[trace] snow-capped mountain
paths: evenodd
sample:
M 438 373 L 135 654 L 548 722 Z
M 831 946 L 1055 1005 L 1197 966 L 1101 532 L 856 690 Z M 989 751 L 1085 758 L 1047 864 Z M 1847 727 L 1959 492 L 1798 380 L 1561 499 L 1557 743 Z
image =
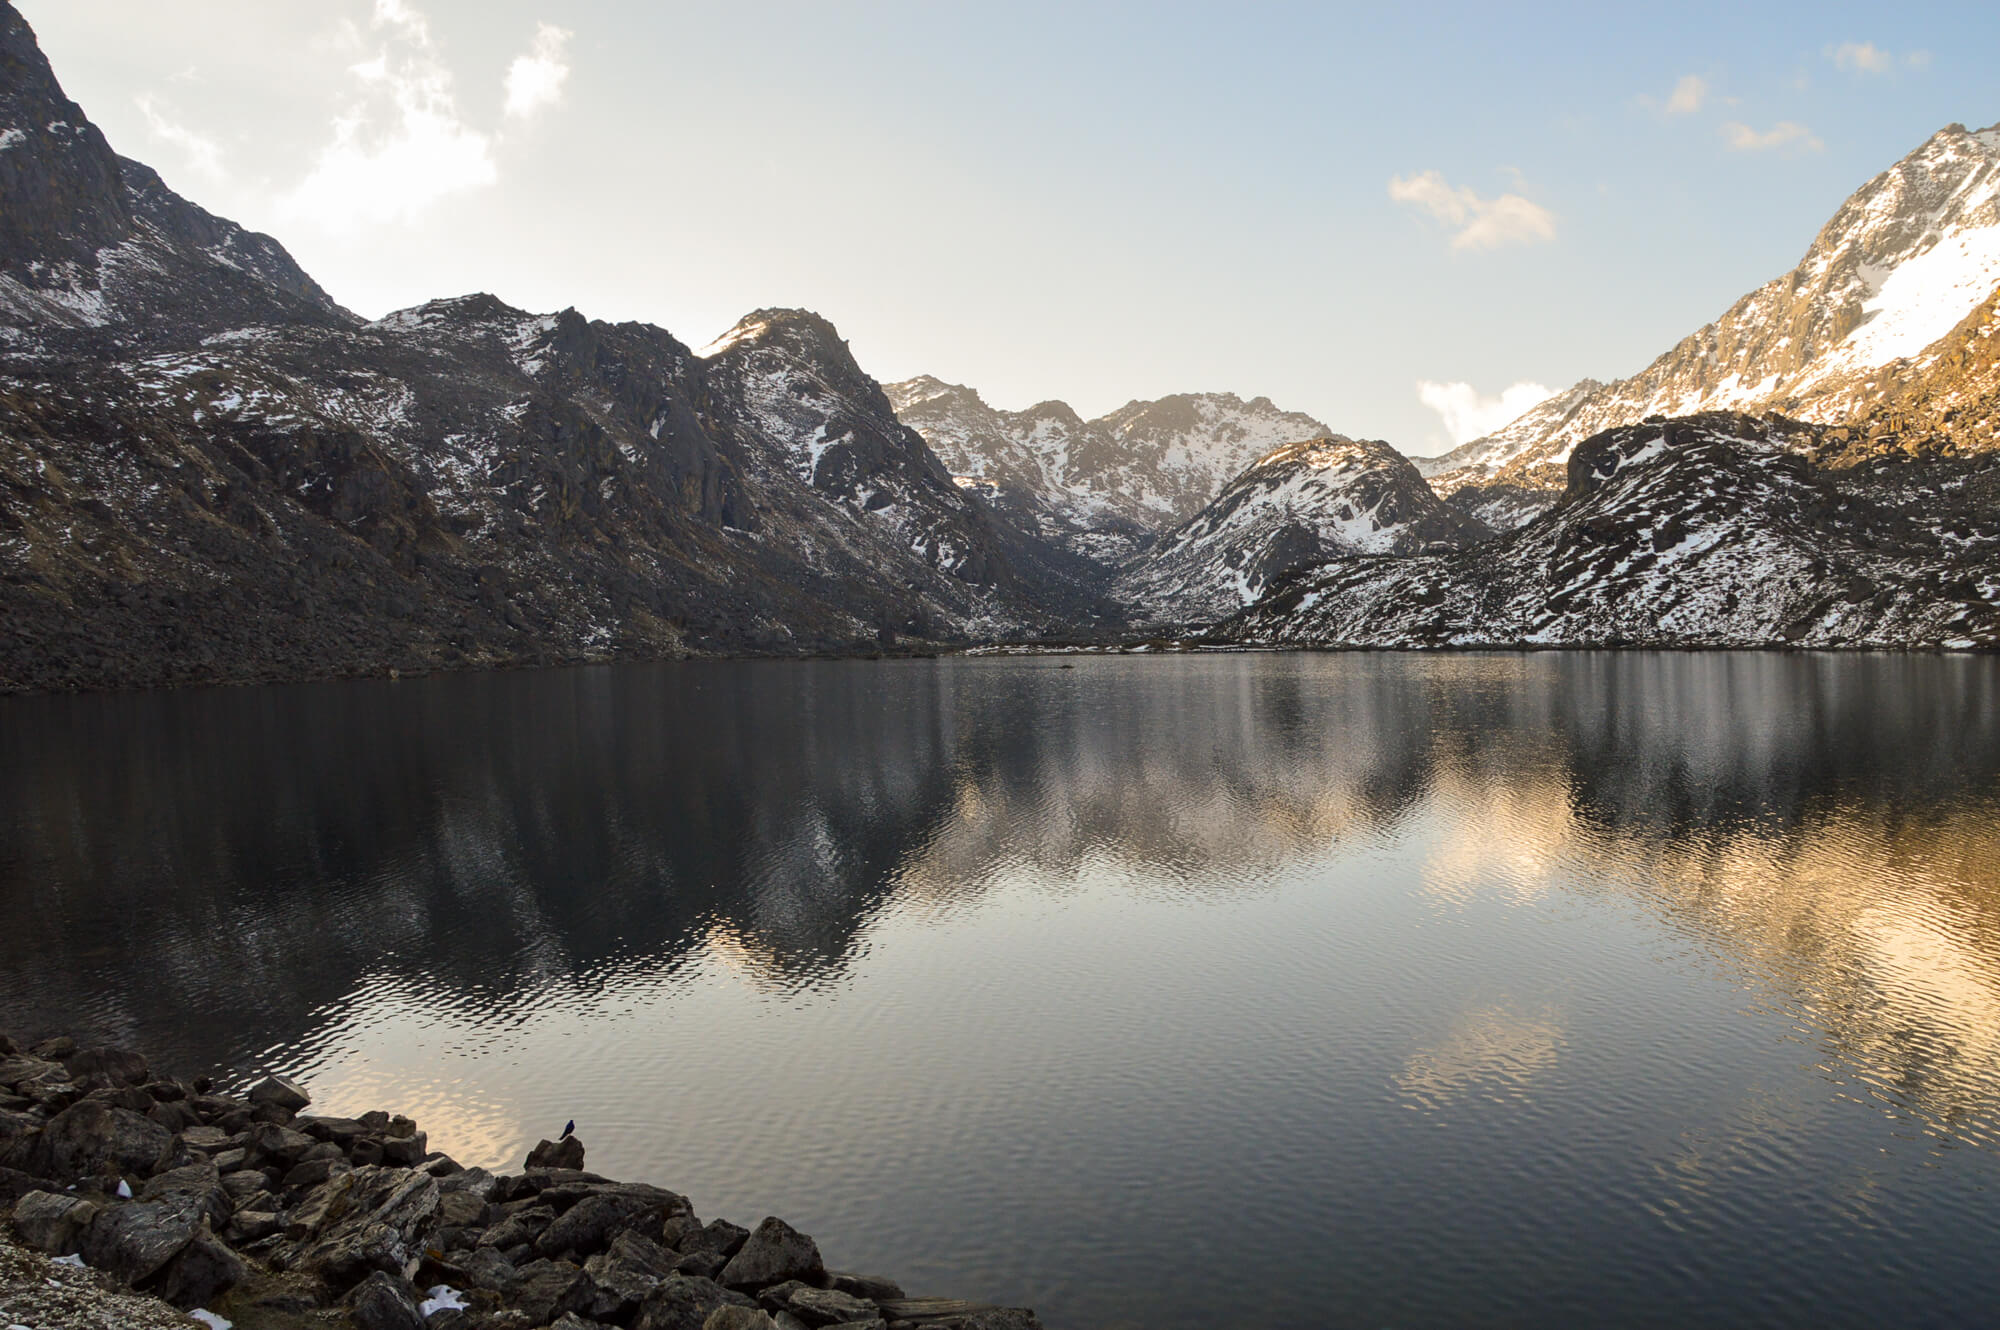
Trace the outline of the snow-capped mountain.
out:
M 1442 493 L 1499 480 L 1552 492 L 1562 487 L 1562 466 L 1574 445 L 1601 431 L 1654 416 L 1671 417 L 1716 410 L 1780 414 L 1835 425 L 1869 414 L 1919 357 L 2000 287 L 2000 125 L 1976 132 L 1952 124 L 1855 192 L 1826 224 L 1794 270 L 1763 285 L 1629 379 L 1603 384 L 1585 380 L 1500 430 L 1419 466 Z
M 1181 394 L 1150 402 L 1137 401 L 1087 422 L 1065 403 L 1050 400 L 1016 413 L 994 409 L 970 388 L 922 376 L 886 386 L 899 418 L 920 433 L 961 483 L 990 494 L 995 505 L 1025 527 L 1110 567 L 1128 560 L 1158 533 L 1192 516 L 1246 467 L 1281 444 L 1333 434 L 1310 416 L 1280 410 L 1264 397 L 1246 401 L 1227 393 Z
M 1492 535 L 1488 527 L 1439 501 L 1409 461 L 1382 442 L 1327 437 L 1283 445 L 1256 461 L 1192 518 L 1167 533 L 1119 573 L 1111 590 L 1137 622 L 1185 625 L 1213 622 L 1248 606 L 1280 578 L 1345 554 L 1399 555 L 1461 547 Z
M 1826 426 L 1719 413 L 1619 428 L 1596 436 L 1569 452 L 1563 496 L 1553 508 L 1516 531 L 1468 550 L 1403 558 L 1345 557 L 1289 583 L 1221 628 L 1234 639 L 1269 644 L 1399 646 L 1643 646 L 2000 647 L 2000 453 L 1835 468 L 1808 459 L 1826 443 Z
M 299 676 L 697 651 L 826 649 L 1074 632 L 1100 611 L 1081 560 L 999 522 L 937 463 L 822 319 L 766 310 L 706 360 L 660 328 L 519 311 L 487 295 L 435 301 L 368 323 L 336 305 L 275 242 L 213 217 L 173 193 L 149 168 L 121 159 L 61 90 L 19 12 L 0 0 L 0 613 L 0 689 Z

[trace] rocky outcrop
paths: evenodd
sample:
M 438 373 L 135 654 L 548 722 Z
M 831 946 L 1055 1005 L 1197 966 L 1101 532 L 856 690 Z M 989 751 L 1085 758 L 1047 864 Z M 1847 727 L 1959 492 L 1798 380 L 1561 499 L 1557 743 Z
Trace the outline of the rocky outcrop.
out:
M 432 1150 L 414 1121 L 379 1111 L 350 1119 L 305 1114 L 310 1098 L 294 1083 L 272 1078 L 239 1096 L 149 1073 L 142 1059 L 112 1049 L 80 1054 L 48 1042 L 25 1054 L 0 1035 L 0 1104 L 17 1128 L 0 1149 L 0 1164 L 19 1180 L 6 1225 L 20 1245 L 112 1277 L 90 1294 L 100 1305 L 111 1288 L 126 1287 L 177 1307 L 210 1310 L 248 1330 L 303 1325 L 381 1330 L 602 1330 L 715 1330 L 716 1326 L 809 1327 L 838 1324 L 889 1330 L 1039 1330 L 1033 1312 L 941 1299 L 909 1298 L 892 1279 L 827 1270 L 814 1240 L 773 1216 L 751 1231 L 719 1219 L 703 1225 L 684 1196 L 650 1185 L 617 1182 L 583 1170 L 583 1142 L 566 1135 L 567 1167 L 530 1166 L 513 1176 L 466 1168 Z M 17 1269 L 41 1269 L 0 1245 L 0 1309 L 50 1299 L 10 1283 Z M 106 1066 L 134 1071 L 112 1083 L 85 1087 Z M 148 1303 L 133 1302 L 127 1324 L 149 1324 Z
M 1361 554 L 1404 554 L 1460 548 L 1492 535 L 1482 522 L 1440 502 L 1410 462 L 1384 443 L 1328 437 L 1284 445 L 1263 456 L 1190 520 L 1162 536 L 1153 547 L 1122 570 L 1112 589 L 1140 623 L 1184 625 L 1210 624 L 1251 604 L 1274 582 L 1339 556 Z
M 1628 427 L 1595 436 L 1572 452 L 1561 502 L 1523 528 L 1470 550 L 1405 558 L 1353 557 L 1334 561 L 1288 583 L 1217 630 L 1239 641 L 1308 646 L 1536 646 L 1992 648 L 2000 643 L 2000 454 L 1963 459 L 1879 459 L 1870 467 L 1818 467 L 1807 458 L 1826 437 L 1823 428 L 1779 419 L 1711 415 Z

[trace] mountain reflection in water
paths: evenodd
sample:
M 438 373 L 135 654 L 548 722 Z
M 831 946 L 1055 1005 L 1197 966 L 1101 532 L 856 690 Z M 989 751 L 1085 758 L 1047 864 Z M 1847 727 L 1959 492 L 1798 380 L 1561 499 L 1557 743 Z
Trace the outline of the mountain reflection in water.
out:
M 186 1071 L 280 1065 L 312 1077 L 329 1107 L 409 1109 L 461 1159 L 499 1163 L 567 1115 L 591 1125 L 592 1165 L 692 1188 L 704 1213 L 818 1219 L 822 1245 L 958 1289 L 1039 1302 L 1052 1324 L 1223 1324 L 1242 1305 L 1262 1324 L 1447 1323 L 1616 1308 L 1784 1321 L 1853 1279 L 1857 1233 L 1899 1232 L 1942 1277 L 1939 1313 L 1994 1285 L 1937 1242 L 1932 1212 L 1992 1230 L 2000 1085 L 2000 662 L 1965 657 L 1559 654 L 1276 656 L 692 664 L 0 703 L 0 1029 L 66 1028 L 131 1042 Z M 1721 1247 L 1775 1221 L 1803 1225 L 1793 1283 Z M 1950 1184 L 1868 1172 L 1885 1141 L 1914 1143 L 1932 1163 L 1972 1146 Z M 1223 1226 L 1163 1218 L 1186 1208 L 1118 1189 L 1158 1185 L 1242 1199 Z M 1300 1222 L 1342 1258 L 1259 1248 Z M 1481 1285 L 1483 1301 L 1428 1289 L 1438 1260 Z M 1246 1271 L 1291 1290 L 1262 1305 L 1228 1301 Z M 1518 1205 L 1539 1207 L 1546 1240 L 1508 1235 Z M 1787 1221 L 1755 1179 L 1810 1195 Z M 1425 1214 L 1429 1186 L 1463 1189 L 1460 1210 Z

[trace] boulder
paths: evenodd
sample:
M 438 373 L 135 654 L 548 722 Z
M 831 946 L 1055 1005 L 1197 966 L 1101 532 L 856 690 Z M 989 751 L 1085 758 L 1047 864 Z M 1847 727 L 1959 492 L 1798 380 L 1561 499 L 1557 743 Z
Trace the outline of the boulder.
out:
M 673 1275 L 661 1282 L 647 1297 L 634 1324 L 633 1330 L 703 1330 L 710 1315 L 720 1307 L 733 1306 L 756 1310 L 753 1300 L 707 1279 Z
M 618 1233 L 637 1226 L 656 1231 L 668 1213 L 687 1206 L 686 1199 L 660 1189 L 641 1186 L 618 1186 L 587 1195 L 564 1212 L 535 1241 L 537 1252 L 548 1257 L 572 1253 L 583 1257 L 604 1250 Z
M 428 1153 L 427 1136 L 422 1132 L 417 1132 L 413 1135 L 403 1137 L 389 1136 L 381 1142 L 382 1160 L 385 1164 L 406 1168 L 413 1168 L 423 1163 Z
M 202 1206 L 189 1197 L 179 1196 L 161 1200 L 110 1206 L 99 1211 L 81 1240 L 80 1251 L 86 1263 L 135 1285 L 156 1275 L 204 1229 Z
M 244 1279 L 246 1267 L 242 1259 L 204 1227 L 164 1265 L 156 1291 L 162 1298 L 184 1310 L 205 1306 Z
M 474 1192 L 466 1190 L 447 1190 L 440 1187 L 438 1222 L 442 1227 L 461 1228 L 483 1224 L 488 1206 L 485 1200 Z
M 349 1298 L 350 1314 L 358 1330 L 425 1330 L 425 1323 L 413 1288 L 400 1278 L 378 1270 L 356 1286 Z
M 247 1098 L 251 1105 L 275 1107 L 293 1113 L 301 1112 L 311 1103 L 309 1094 L 295 1082 L 282 1076 L 272 1075 L 255 1085 L 248 1093 Z
M 138 1194 L 140 1201 L 183 1199 L 197 1207 L 214 1228 L 226 1223 L 235 1207 L 229 1194 L 223 1189 L 217 1170 L 208 1161 L 200 1161 L 158 1174 L 145 1184 Z
M 893 1280 L 880 1276 L 835 1272 L 828 1272 L 827 1287 L 877 1302 L 889 1299 L 903 1299 L 906 1295 L 901 1286 Z
M 583 1317 L 574 1312 L 567 1312 L 551 1325 L 548 1330 L 608 1330 L 604 1323 Z
M 719 1274 L 718 1280 L 726 1286 L 756 1288 L 793 1279 L 816 1283 L 824 1276 L 824 1265 L 814 1241 L 777 1217 L 766 1217 Z
M 30 1048 L 31 1055 L 44 1060 L 58 1062 L 78 1052 L 78 1046 L 75 1040 L 67 1036 L 56 1036 L 37 1043 Z
M 63 1256 L 76 1252 L 82 1237 L 100 1207 L 96 1203 L 65 1193 L 38 1191 L 30 1191 L 15 1203 L 12 1219 L 15 1230 L 26 1245 L 52 1255 Z
M 107 1169 L 126 1176 L 147 1177 L 165 1167 L 173 1152 L 173 1135 L 159 1124 L 130 1111 L 87 1100 L 68 1107 L 51 1119 L 39 1134 L 18 1139 L 10 1148 L 10 1154 L 18 1149 L 27 1161 L 24 1171 L 61 1180 L 75 1180 Z
M 9 1056 L 0 1059 L 0 1088 L 27 1095 L 31 1086 L 43 1083 L 67 1082 L 68 1078 L 63 1067 L 58 1063 L 31 1057 Z
M 760 1310 L 735 1306 L 718 1307 L 703 1323 L 702 1330 L 776 1330 L 777 1324 L 770 1315 Z
M 907 1298 L 882 1301 L 880 1305 L 883 1316 L 890 1322 L 911 1322 L 918 1325 L 945 1323 L 957 1330 L 1043 1330 L 1032 1310 L 1000 1307 L 946 1298 Z
M 49 1179 L 42 1178 L 11 1167 L 0 1166 L 0 1210 L 16 1203 L 21 1198 L 35 1191 L 60 1190 L 60 1185 Z
M 565 1261 L 542 1259 L 521 1266 L 514 1283 L 507 1291 L 508 1303 L 528 1315 L 530 1325 L 544 1325 L 570 1306 L 571 1300 L 585 1276 L 579 1266 Z
M 637 1233 L 628 1231 L 618 1234 L 607 1251 L 591 1256 L 585 1263 L 585 1276 L 571 1296 L 570 1309 L 594 1320 L 622 1322 L 630 1320 L 656 1285 L 672 1272 L 671 1258 L 662 1247 Z
M 792 1292 L 785 1307 L 809 1325 L 816 1326 L 861 1322 L 876 1319 L 880 1312 L 873 1301 L 836 1290 L 802 1287 Z
M 726 1220 L 717 1219 L 696 1231 L 688 1234 L 676 1246 L 684 1252 L 709 1251 L 717 1253 L 725 1259 L 735 1256 L 750 1236 L 750 1230 Z
M 471 1287 L 488 1291 L 499 1292 L 511 1287 L 519 1277 L 516 1267 L 495 1247 L 479 1247 L 458 1261 L 457 1267 Z
M 355 1285 L 375 1270 L 399 1274 L 406 1263 L 420 1254 L 423 1238 L 434 1224 L 439 1200 L 436 1179 L 402 1170 L 363 1168 L 334 1178 L 312 1192 L 293 1210 L 286 1232 L 291 1244 L 290 1267 L 319 1276 L 337 1289 Z
M 556 1213 L 552 1207 L 534 1205 L 514 1212 L 489 1228 L 476 1245 L 504 1250 L 523 1243 L 533 1244 L 556 1219 Z
M 252 1157 L 261 1165 L 288 1168 L 300 1161 L 317 1143 L 312 1137 L 281 1125 L 265 1123 L 254 1126 L 249 1132 L 247 1145 Z
M 140 1087 L 147 1081 L 149 1073 L 144 1057 L 128 1050 L 106 1047 L 77 1052 L 65 1059 L 63 1065 L 69 1079 L 86 1091 L 111 1088 Z
M 553 1142 L 542 1139 L 528 1154 L 525 1164 L 526 1169 L 561 1169 L 582 1170 L 586 1150 L 579 1138 L 571 1136 Z
M 728 1263 L 728 1259 L 718 1252 L 706 1250 L 696 1250 L 679 1256 L 674 1265 L 675 1272 L 684 1275 L 713 1279 L 719 1276 L 722 1270 Z

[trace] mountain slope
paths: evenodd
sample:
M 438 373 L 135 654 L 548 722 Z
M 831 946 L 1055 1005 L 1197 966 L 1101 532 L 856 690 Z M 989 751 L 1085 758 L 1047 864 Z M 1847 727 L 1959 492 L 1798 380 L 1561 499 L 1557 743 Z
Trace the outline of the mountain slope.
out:
M 1351 554 L 1406 555 L 1436 547 L 1457 548 L 1491 536 L 1486 526 L 1439 501 L 1409 461 L 1382 442 L 1321 438 L 1282 446 L 1257 461 L 1192 518 L 1166 534 L 1118 574 L 1112 592 L 1140 622 L 1183 624 L 1210 623 L 1251 604 L 1273 581 L 1331 558 Z
M 992 409 L 972 389 L 924 376 L 886 386 L 899 418 L 917 430 L 961 483 L 980 490 L 1017 524 L 1109 567 L 1130 559 L 1158 533 L 1190 517 L 1247 467 L 1278 444 L 1332 435 L 1325 425 L 1303 414 L 1281 411 L 1264 397 L 1246 402 L 1232 394 L 1182 394 L 1151 402 L 1135 402 L 1088 422 L 1066 404 L 1051 400 L 1017 413 Z
M 822 319 L 770 310 L 734 349 L 704 361 L 661 328 L 517 311 L 486 295 L 438 301 L 367 324 L 338 306 L 272 241 L 215 218 L 172 193 L 150 169 L 119 159 L 59 87 L 16 10 L 0 2 L 5 117 L 0 139 L 0 549 L 0 690 L 269 678 L 706 651 L 844 650 L 1074 631 L 1105 613 L 1074 559 L 996 521 L 979 499 L 958 489 Z M 815 469 L 800 471 L 798 442 L 831 439 Z M 773 395 L 772 367 L 815 392 Z
M 1342 558 L 1286 584 L 1220 629 L 1238 640 L 1265 644 L 1400 646 L 2000 646 L 2000 456 L 1880 462 L 1867 468 L 1822 469 L 1801 456 L 1823 442 L 1824 428 L 1780 419 L 1711 414 L 1608 430 L 1571 451 L 1562 500 L 1528 525 L 1473 550 L 1408 558 Z
M 1585 380 L 1501 430 L 1419 466 L 1442 492 L 1497 481 L 1559 491 L 1564 461 L 1575 444 L 1603 430 L 1657 416 L 1683 416 L 1708 410 L 1772 413 L 1838 425 L 1875 411 L 1913 362 L 2000 286 L 2000 125 L 1976 132 L 1952 124 L 1855 192 L 1828 222 L 1795 268 L 1740 299 L 1719 319 L 1689 336 L 1634 377 L 1606 384 Z

